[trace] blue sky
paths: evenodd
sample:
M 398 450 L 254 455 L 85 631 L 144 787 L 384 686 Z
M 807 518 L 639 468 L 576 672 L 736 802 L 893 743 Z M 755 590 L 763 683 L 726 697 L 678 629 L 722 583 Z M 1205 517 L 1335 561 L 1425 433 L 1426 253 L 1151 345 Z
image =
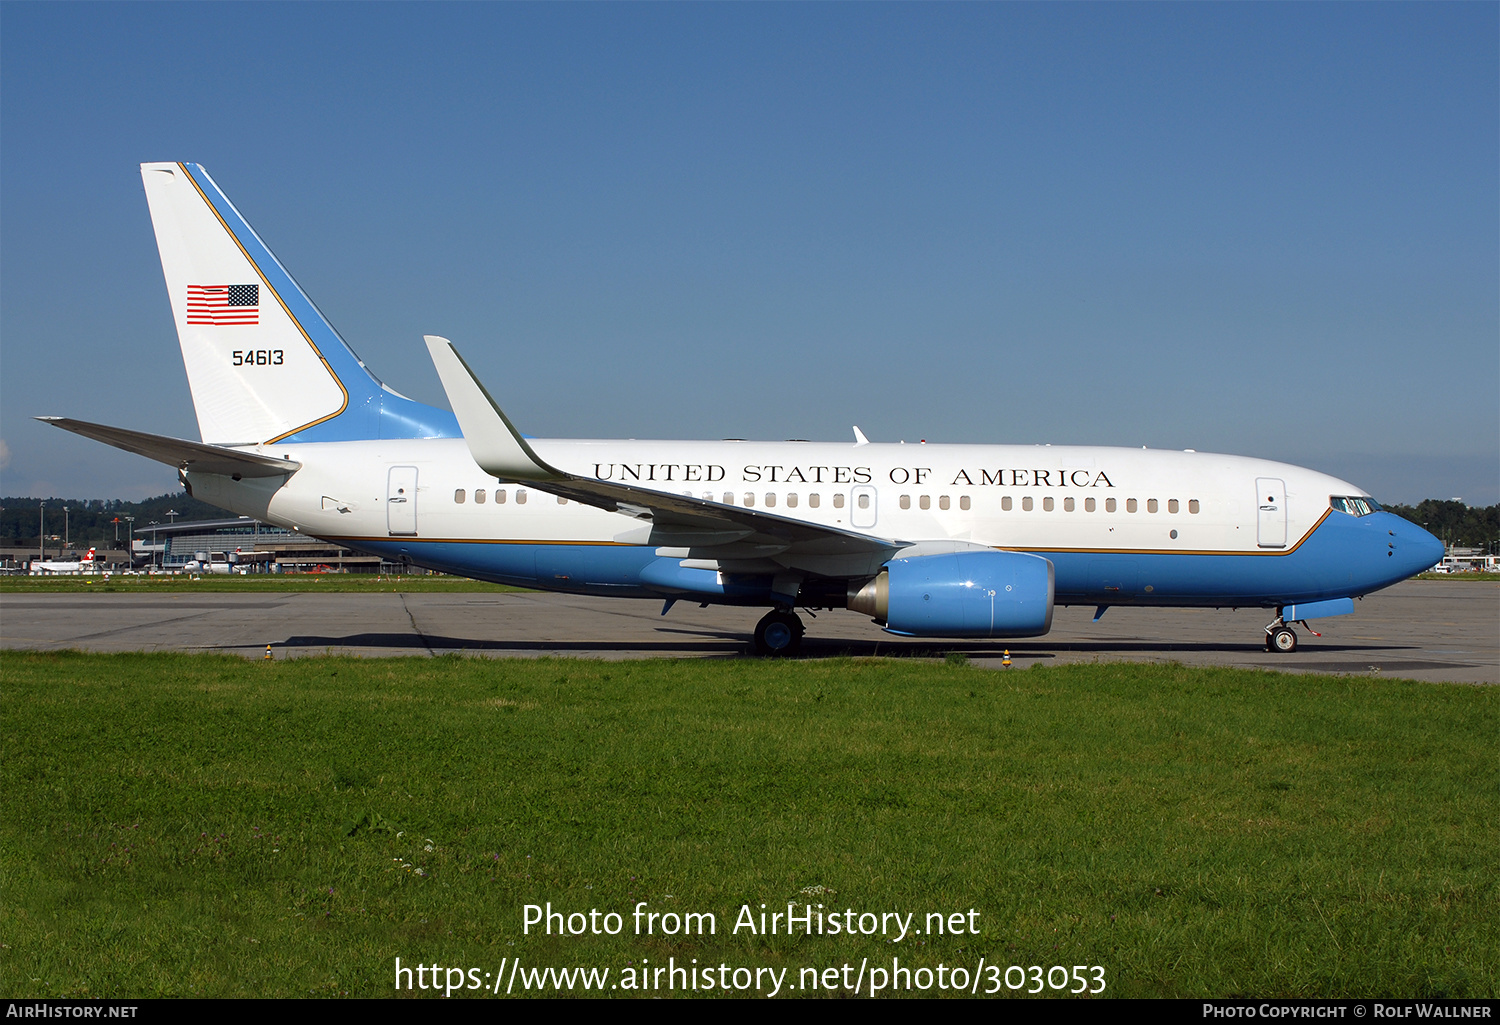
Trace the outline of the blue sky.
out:
M 3 4 L 0 22 L 0 493 L 139 498 L 175 487 L 172 470 L 29 421 L 33 414 L 65 415 L 191 438 L 197 433 L 137 167 L 144 160 L 200 161 L 368 364 L 399 391 L 444 405 L 421 333 L 449 335 L 522 428 L 538 436 L 848 438 L 855 422 L 873 439 L 1143 445 L 1266 456 L 1337 473 L 1394 502 L 1460 495 L 1473 505 L 1500 502 L 1500 13 L 1496 4 L 910 5 Z

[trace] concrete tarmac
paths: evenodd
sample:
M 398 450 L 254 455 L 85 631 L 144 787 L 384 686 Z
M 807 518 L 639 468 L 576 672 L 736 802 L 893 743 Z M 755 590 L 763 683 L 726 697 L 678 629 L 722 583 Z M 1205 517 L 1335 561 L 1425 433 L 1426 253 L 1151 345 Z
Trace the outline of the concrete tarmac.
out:
M 0 595 L 0 644 L 7 648 L 106 651 L 221 651 L 262 658 L 268 644 L 277 658 L 337 653 L 367 656 L 428 656 L 457 653 L 495 657 L 732 657 L 748 654 L 759 610 L 679 603 L 663 618 L 658 603 L 537 593 L 205 594 L 126 595 L 122 594 Z M 1322 638 L 1299 626 L 1300 650 L 1290 655 L 1267 653 L 1261 644 L 1268 611 L 1112 608 L 1096 624 L 1092 608 L 1059 608 L 1048 636 L 1006 643 L 907 639 L 887 635 L 863 616 L 840 610 L 806 617 L 805 658 L 844 654 L 934 657 L 962 651 L 978 664 L 998 666 L 1007 646 L 1015 666 L 1120 660 L 1395 676 L 1433 681 L 1500 684 L 1500 583 L 1411 580 L 1358 602 L 1353 616 L 1313 621 Z
M 334 653 L 367 656 L 430 656 L 452 653 L 491 657 L 736 657 L 751 653 L 753 629 L 763 610 L 678 603 L 664 618 L 657 602 L 532 593 L 233 594 L 0 594 L 0 646 L 16 649 L 77 649 L 89 651 L 218 651 L 262 658 L 268 644 L 277 659 Z M 1112 608 L 1095 624 L 1092 608 L 1057 608 L 1050 635 L 1010 643 L 893 638 L 861 615 L 841 610 L 806 616 L 805 658 L 837 655 L 927 657 L 962 651 L 979 665 L 998 667 L 1007 646 L 1015 667 L 1101 661 L 1169 662 L 1293 671 L 1383 675 L 1430 681 L 1500 684 L 1500 582 L 1408 581 L 1356 603 L 1355 615 L 1314 621 L 1321 638 L 1298 626 L 1299 650 L 1289 656 L 1263 651 L 1264 626 L 1272 617 L 1270 611 Z

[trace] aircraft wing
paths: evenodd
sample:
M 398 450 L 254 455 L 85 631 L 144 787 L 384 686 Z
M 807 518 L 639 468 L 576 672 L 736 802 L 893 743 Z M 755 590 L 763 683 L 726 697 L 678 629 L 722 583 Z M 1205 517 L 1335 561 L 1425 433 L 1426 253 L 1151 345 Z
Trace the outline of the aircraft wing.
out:
M 428 335 L 424 338 L 471 453 L 484 472 L 501 479 L 523 482 L 539 490 L 645 521 L 638 542 L 694 549 L 720 549 L 725 554 L 748 556 L 786 552 L 804 563 L 811 559 L 825 571 L 841 576 L 839 566 L 847 564 L 850 575 L 871 571 L 908 543 L 761 511 L 569 473 L 548 464 L 536 454 L 447 339 Z
M 266 477 L 290 474 L 301 467 L 299 462 L 197 442 L 156 435 L 65 418 L 43 416 L 34 419 L 172 466 L 183 471 L 188 470 L 239 477 Z

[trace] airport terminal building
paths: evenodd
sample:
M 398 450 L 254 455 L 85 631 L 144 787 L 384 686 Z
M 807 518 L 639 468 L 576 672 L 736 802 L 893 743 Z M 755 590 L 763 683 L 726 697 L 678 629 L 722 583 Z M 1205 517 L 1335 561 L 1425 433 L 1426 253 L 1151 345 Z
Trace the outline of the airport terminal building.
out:
M 411 568 L 354 552 L 347 548 L 249 518 L 233 518 L 155 524 L 134 529 L 131 550 L 99 548 L 96 563 L 72 569 L 67 564 L 79 560 L 88 546 L 43 555 L 36 549 L 0 551 L 0 564 L 12 573 L 118 572 L 134 569 L 170 572 L 265 573 L 411 573 Z
M 191 571 L 210 566 L 217 572 L 275 573 L 286 572 L 401 572 L 401 566 L 383 564 L 379 557 L 358 554 L 337 545 L 246 517 L 186 522 L 137 529 L 133 551 L 147 562 L 168 571 Z

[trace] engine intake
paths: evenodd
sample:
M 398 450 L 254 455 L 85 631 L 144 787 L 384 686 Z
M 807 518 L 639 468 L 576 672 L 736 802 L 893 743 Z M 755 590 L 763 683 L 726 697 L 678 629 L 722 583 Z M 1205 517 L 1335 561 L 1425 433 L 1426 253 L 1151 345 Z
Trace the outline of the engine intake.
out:
M 892 559 L 875 578 L 848 590 L 848 608 L 871 616 L 889 632 L 903 635 L 987 638 L 1040 636 L 1050 631 L 1054 594 L 1054 566 L 1048 559 L 1023 553 L 999 551 L 975 551 Z

